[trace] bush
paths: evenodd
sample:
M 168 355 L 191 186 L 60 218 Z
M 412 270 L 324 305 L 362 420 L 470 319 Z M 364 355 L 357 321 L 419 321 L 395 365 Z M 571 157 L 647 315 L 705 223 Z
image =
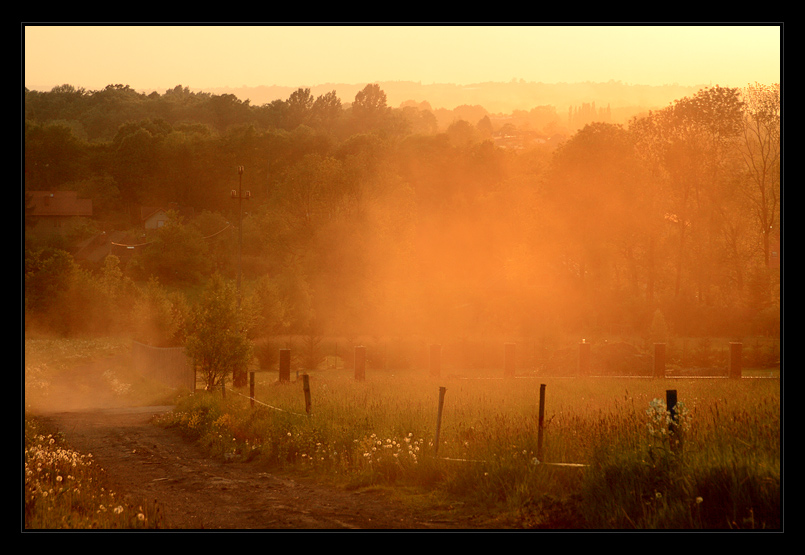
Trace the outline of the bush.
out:
M 186 342 L 187 355 L 195 361 L 208 390 L 224 383 L 226 375 L 232 373 L 234 386 L 243 386 L 246 382 L 246 371 L 253 354 L 253 347 L 245 332 L 241 327 L 241 321 L 237 304 L 237 293 L 233 285 L 225 280 L 220 275 L 215 274 L 202 294 L 201 300 L 194 308 L 192 316 L 191 329 Z

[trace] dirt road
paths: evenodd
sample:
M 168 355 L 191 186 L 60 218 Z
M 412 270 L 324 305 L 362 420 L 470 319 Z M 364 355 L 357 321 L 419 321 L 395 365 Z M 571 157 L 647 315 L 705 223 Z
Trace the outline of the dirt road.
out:
M 26 390 L 26 406 L 64 435 L 70 448 L 85 454 L 91 453 L 96 463 L 104 469 L 111 490 L 133 505 L 158 506 L 167 527 L 176 529 L 281 530 L 403 530 L 468 529 L 482 527 L 476 518 L 459 515 L 449 507 L 425 514 L 406 508 L 377 489 L 346 490 L 323 485 L 315 481 L 268 471 L 256 462 L 229 462 L 207 456 L 200 447 L 184 437 L 176 430 L 155 425 L 152 417 L 172 409 L 118 395 L 114 375 L 123 375 L 127 364 L 124 356 L 99 360 L 48 379 L 46 388 L 38 395 L 35 387 Z
M 185 439 L 176 431 L 151 424 L 152 417 L 171 407 L 142 407 L 87 410 L 51 413 L 45 416 L 66 438 L 72 449 L 90 454 L 105 471 L 111 489 L 132 504 L 157 503 L 169 528 L 183 529 L 300 530 L 413 530 L 458 529 L 472 527 L 472 522 L 458 520 L 450 513 L 426 516 L 408 509 L 376 490 L 349 491 L 264 471 L 255 463 L 227 462 L 208 458 L 198 446 Z

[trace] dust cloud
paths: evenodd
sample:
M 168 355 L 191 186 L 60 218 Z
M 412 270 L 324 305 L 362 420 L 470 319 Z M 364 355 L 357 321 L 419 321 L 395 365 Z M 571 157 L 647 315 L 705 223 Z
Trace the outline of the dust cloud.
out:
M 123 409 L 153 405 L 170 404 L 171 391 L 161 385 L 147 382 L 140 376 L 134 375 L 128 368 L 126 355 L 106 358 L 56 371 L 35 366 L 25 367 L 25 410 L 37 414 Z

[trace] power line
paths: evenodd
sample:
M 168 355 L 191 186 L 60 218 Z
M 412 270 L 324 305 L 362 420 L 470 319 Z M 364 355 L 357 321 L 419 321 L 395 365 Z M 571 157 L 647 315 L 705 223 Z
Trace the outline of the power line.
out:
M 114 242 L 110 242 L 112 246 L 121 247 L 131 249 L 146 246 L 154 243 L 154 241 L 147 241 L 147 242 L 136 244 L 126 244 Z M 203 240 L 207 240 L 212 238 L 222 233 L 233 226 L 228 223 L 225 227 L 218 231 L 209 235 L 202 237 Z

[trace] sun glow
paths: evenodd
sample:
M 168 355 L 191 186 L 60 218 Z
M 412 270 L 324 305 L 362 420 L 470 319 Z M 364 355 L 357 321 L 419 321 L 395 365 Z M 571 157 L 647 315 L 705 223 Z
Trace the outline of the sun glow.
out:
M 660 85 L 664 84 L 742 86 L 752 82 L 772 83 L 780 80 L 781 26 L 749 26 L 396 26 L 69 26 L 30 25 L 24 27 L 24 86 L 45 90 L 64 83 L 95 90 L 113 83 L 127 84 L 136 89 L 172 87 L 179 83 L 195 88 L 237 86 L 308 86 L 327 83 L 361 83 L 392 80 L 459 84 L 519 80 L 548 83 L 620 80 L 629 84 Z

